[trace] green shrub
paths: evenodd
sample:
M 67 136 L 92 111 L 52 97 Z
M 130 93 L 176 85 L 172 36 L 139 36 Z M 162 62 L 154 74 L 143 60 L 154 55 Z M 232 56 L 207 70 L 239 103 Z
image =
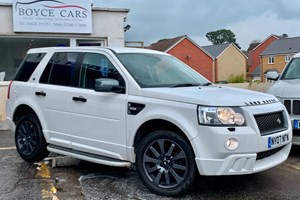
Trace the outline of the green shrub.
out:
M 231 75 L 230 74 L 229 78 L 228 82 L 231 83 L 244 83 L 245 82 L 245 78 L 244 74 L 239 74 L 241 75 L 235 75 L 237 76 Z

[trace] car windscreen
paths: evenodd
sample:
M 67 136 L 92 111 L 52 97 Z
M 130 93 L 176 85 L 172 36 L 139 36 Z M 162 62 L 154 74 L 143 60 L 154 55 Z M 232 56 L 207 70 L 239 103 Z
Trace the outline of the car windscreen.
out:
M 197 73 L 184 63 L 173 57 L 168 55 L 144 53 L 123 53 L 117 55 L 120 61 L 136 81 L 140 87 L 144 88 L 155 87 L 184 87 L 191 86 L 208 85 L 211 83 L 209 81 L 199 74 Z
M 293 58 L 288 65 L 284 71 L 284 72 L 281 78 L 282 80 L 289 79 L 300 79 L 300 58 Z

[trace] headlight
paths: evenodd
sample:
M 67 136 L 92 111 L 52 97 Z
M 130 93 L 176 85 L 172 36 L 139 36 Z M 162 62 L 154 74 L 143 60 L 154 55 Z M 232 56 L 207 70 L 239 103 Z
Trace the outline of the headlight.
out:
M 198 116 L 199 124 L 214 125 L 236 125 L 241 126 L 245 124 L 245 119 L 244 117 L 241 109 L 236 107 L 211 107 L 199 106 L 198 109 Z

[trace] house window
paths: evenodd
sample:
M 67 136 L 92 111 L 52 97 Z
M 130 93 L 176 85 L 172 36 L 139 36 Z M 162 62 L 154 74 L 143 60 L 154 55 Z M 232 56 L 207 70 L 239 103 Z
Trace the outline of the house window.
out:
M 274 64 L 274 58 L 275 57 L 272 56 L 268 57 L 268 64 Z
M 290 55 L 286 55 L 285 58 L 285 62 L 289 62 L 291 58 L 291 56 Z

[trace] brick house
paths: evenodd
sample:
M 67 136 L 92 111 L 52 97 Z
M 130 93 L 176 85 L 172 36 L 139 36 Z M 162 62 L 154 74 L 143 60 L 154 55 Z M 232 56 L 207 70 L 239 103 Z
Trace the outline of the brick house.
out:
M 261 80 L 262 82 L 266 82 L 266 80 L 265 76 L 268 71 L 276 70 L 280 73 L 282 72 L 287 63 L 293 55 L 299 52 L 300 52 L 300 37 L 294 37 L 292 38 L 282 38 L 275 41 L 266 48 L 260 55 L 261 68 L 260 73 Z
M 250 77 L 254 80 L 260 80 L 260 54 L 274 41 L 279 39 L 280 37 L 275 35 L 271 35 L 264 40 L 265 41 L 255 43 L 251 43 L 247 51 L 248 57 L 248 77 Z
M 212 55 L 214 60 L 215 78 L 216 82 L 223 81 L 228 81 L 229 77 L 232 76 L 242 75 L 246 76 L 246 71 L 247 57 L 235 44 L 231 43 L 225 43 L 227 44 L 214 45 L 206 46 L 202 46 L 202 50 L 203 49 L 211 55 Z
M 243 73 L 244 75 L 246 72 L 246 57 L 234 44 L 230 44 L 214 45 L 201 47 L 192 40 L 187 36 L 185 35 L 174 38 L 161 40 L 156 43 L 151 44 L 148 48 L 155 50 L 162 51 L 170 54 L 176 57 L 204 76 L 205 77 L 212 82 L 216 82 L 226 80 L 228 80 L 228 78 L 231 74 L 236 75 Z
M 188 36 L 184 35 L 185 36 L 181 36 L 169 39 L 164 39 L 152 44 L 147 48 L 151 49 L 156 50 L 168 53 L 174 56 L 179 59 L 199 73 L 209 80 L 215 83 L 213 71 L 214 73 L 213 66 L 214 68 L 213 61 L 213 57 L 206 52 L 191 39 Z

